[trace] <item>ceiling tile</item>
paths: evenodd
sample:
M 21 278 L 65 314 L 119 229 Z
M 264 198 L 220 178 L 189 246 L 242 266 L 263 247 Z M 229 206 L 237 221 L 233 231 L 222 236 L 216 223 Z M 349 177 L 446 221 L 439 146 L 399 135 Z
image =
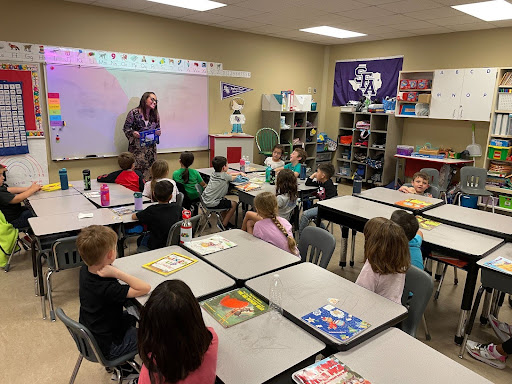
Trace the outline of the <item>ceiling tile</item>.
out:
M 290 29 L 283 26 L 277 25 L 273 25 L 265 24 L 267 25 L 262 25 L 254 27 L 248 29 L 248 32 L 272 34 L 279 34 L 280 32 L 289 31 Z
M 485 0 L 434 0 L 438 3 L 449 6 L 465 4 L 481 2 Z
M 411 12 L 409 13 L 404 13 L 405 16 L 412 17 L 416 19 L 427 20 L 435 19 L 454 16 L 459 16 L 462 14 L 458 11 L 450 7 L 445 6 L 443 7 Z
M 404 1 L 399 1 L 387 4 L 383 4 L 378 6 L 380 8 L 385 9 L 394 13 L 403 13 L 423 10 L 428 9 L 440 7 L 439 3 L 435 3 L 434 1 L 426 0 L 402 0 Z
M 187 16 L 186 16 L 181 20 L 183 20 L 191 22 L 195 22 L 203 24 L 213 24 L 225 22 L 225 21 L 232 20 L 232 18 L 225 16 L 214 14 L 210 12 L 197 12 L 199 13 Z
M 417 20 L 412 20 L 412 18 L 403 15 L 398 14 L 394 15 L 380 17 L 368 19 L 364 21 L 366 23 L 379 26 L 379 25 L 384 26 L 391 26 L 402 23 L 409 23 Z
M 465 24 L 480 22 L 483 21 L 479 19 L 469 15 L 458 15 L 460 16 L 455 16 L 447 17 L 436 19 L 429 20 L 429 22 L 437 25 L 444 26 L 448 25 Z
M 343 25 L 343 29 L 346 29 L 352 31 L 368 34 L 373 34 L 378 35 L 382 33 L 393 32 L 397 30 L 388 26 L 379 26 L 359 21 L 354 21 L 356 22 L 347 23 Z
M 232 19 L 230 20 L 214 24 L 217 26 L 223 27 L 238 28 L 242 29 L 253 28 L 258 27 L 263 25 L 264 24 L 241 19 Z
M 435 27 L 436 26 L 432 24 L 425 21 L 417 21 L 413 22 L 403 23 L 392 25 L 393 28 L 400 30 L 410 31 L 422 29 Z
M 291 0 L 245 0 L 237 4 L 237 5 L 248 9 L 257 10 L 261 12 L 271 12 L 275 10 L 290 9 L 297 5 Z M 217 1 L 222 2 L 222 0 Z
M 354 19 L 337 14 L 333 13 L 334 14 L 328 14 L 316 16 L 310 19 L 308 24 L 320 26 L 321 25 L 326 25 L 334 27 L 341 28 L 343 24 L 349 23 L 354 21 Z
M 361 8 L 361 3 L 357 1 L 349 0 L 317 0 L 309 3 L 308 5 L 314 8 L 320 9 L 327 12 L 340 13 L 346 11 L 353 10 Z
M 126 0 L 122 1 L 116 0 L 96 0 L 93 5 L 97 5 L 119 9 L 130 10 L 141 10 L 150 7 L 156 3 L 149 2 L 145 0 Z
M 393 15 L 396 13 L 373 6 L 368 6 L 370 7 L 365 7 L 354 10 L 339 13 L 343 16 L 352 18 L 358 20 L 366 20 L 369 18 L 373 18 Z
M 476 30 L 489 29 L 496 28 L 494 25 L 488 22 L 481 21 L 481 22 L 470 23 L 466 24 L 462 24 L 446 25 L 446 27 L 454 31 L 467 31 Z
M 258 15 L 263 13 L 262 11 L 245 8 L 241 7 L 237 5 L 232 5 L 224 7 L 218 8 L 208 11 L 212 13 L 230 17 L 235 18 L 242 18 L 250 16 Z
M 480 21 L 487 24 L 491 24 L 497 27 L 511 27 L 512 25 L 512 20 L 499 20 L 501 21 L 496 21 L 488 22 Z
M 396 0 L 360 0 L 360 3 L 370 5 L 380 5 L 390 3 L 398 1 Z
M 156 4 L 155 4 L 141 11 L 143 13 L 159 16 L 166 17 L 178 18 L 194 14 L 199 12 L 193 10 L 161 4 Z
M 80 3 L 87 4 L 91 4 L 95 2 L 95 0 L 64 0 L 68 2 Z
M 402 38 L 407 37 L 415 36 L 416 35 L 414 32 L 408 31 L 395 31 L 397 32 L 383 33 L 381 36 L 386 39 Z
M 427 35 L 434 34 L 449 33 L 454 32 L 450 29 L 445 27 L 437 26 L 433 26 L 433 27 L 417 29 L 410 30 L 414 33 L 418 35 Z

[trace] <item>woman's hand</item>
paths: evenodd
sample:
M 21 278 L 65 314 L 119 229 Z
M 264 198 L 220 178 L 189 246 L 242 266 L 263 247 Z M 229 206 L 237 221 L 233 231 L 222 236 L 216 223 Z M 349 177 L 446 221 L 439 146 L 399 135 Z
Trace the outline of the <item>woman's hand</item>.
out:
M 159 136 L 161 135 L 161 130 L 159 129 L 158 128 L 155 132 L 156 135 Z
M 136 138 L 140 138 L 140 133 L 137 131 L 133 131 L 133 136 Z

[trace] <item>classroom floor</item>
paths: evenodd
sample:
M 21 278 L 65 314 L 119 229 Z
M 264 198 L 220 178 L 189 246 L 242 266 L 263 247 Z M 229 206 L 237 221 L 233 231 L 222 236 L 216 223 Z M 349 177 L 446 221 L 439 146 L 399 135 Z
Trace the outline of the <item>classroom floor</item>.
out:
M 15 258 L 9 273 L 0 272 L 0 301 L 2 305 L 0 321 L 0 361 L 2 365 L 2 377 L 1 382 L 11 384 L 37 383 L 42 384 L 64 383 L 68 382 L 79 354 L 71 337 L 63 325 L 58 321 L 54 323 L 48 320 L 41 320 L 40 297 L 35 297 L 30 256 L 27 252 Z M 512 359 L 509 359 L 506 369 L 499 370 L 473 359 L 467 353 L 462 361 L 458 356 L 459 347 L 454 344 L 453 338 L 458 319 L 461 299 L 465 280 L 465 272 L 459 272 L 459 285 L 453 286 L 453 269 L 449 268 L 438 302 L 431 301 L 425 313 L 432 337 L 432 341 L 426 341 L 422 325 L 418 330 L 418 339 L 452 359 L 464 365 L 495 383 L 509 384 L 512 376 Z M 79 302 L 78 297 L 78 269 L 53 274 L 54 306 L 63 308 L 67 315 L 74 319 L 78 319 Z M 356 280 L 363 263 L 363 235 L 358 233 L 356 240 L 356 266 L 342 269 L 338 266 L 339 255 L 340 231 L 338 226 L 334 233 L 338 244 L 329 266 L 329 270 L 352 281 Z M 110 383 L 110 375 L 99 365 L 84 360 L 76 380 L 76 384 L 95 383 Z M 473 329 L 472 338 L 481 342 L 498 341 L 490 326 L 480 326 L 478 322 Z M 505 303 L 499 314 L 500 320 L 512 323 L 512 309 Z M 351 185 L 339 185 L 339 195 L 351 194 Z M 126 254 L 134 254 L 136 246 L 133 239 L 129 242 Z M 436 372 L 432 371 L 432 382 L 436 382 Z M 382 353 L 392 353 L 392 351 L 382 351 Z M 420 355 L 412 357 L 421 359 Z

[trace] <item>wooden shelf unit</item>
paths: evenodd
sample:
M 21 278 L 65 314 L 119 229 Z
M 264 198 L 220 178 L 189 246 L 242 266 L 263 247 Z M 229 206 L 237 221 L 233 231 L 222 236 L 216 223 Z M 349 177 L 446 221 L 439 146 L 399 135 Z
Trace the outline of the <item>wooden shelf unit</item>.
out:
M 417 92 L 419 97 L 419 93 L 426 94 L 424 93 L 430 94 L 432 89 L 432 85 L 434 77 L 434 71 L 400 71 L 397 89 L 398 94 L 404 92 Z M 427 89 L 400 89 L 400 84 L 403 79 L 412 80 L 417 80 L 426 79 L 431 81 L 431 87 Z M 401 114 L 401 106 L 404 104 L 418 104 L 420 101 L 414 101 L 398 100 L 397 98 L 397 102 L 395 112 L 396 117 L 428 118 L 428 116 L 405 115 Z

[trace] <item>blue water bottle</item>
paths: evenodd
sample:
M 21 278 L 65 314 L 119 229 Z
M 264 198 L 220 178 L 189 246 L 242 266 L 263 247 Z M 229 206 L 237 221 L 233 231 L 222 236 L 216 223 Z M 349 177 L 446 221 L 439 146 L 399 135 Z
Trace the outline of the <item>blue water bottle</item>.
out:
M 63 168 L 59 170 L 59 174 L 61 187 L 62 190 L 66 190 L 69 189 L 68 178 L 67 172 L 66 168 Z
M 265 176 L 265 182 L 266 182 L 270 183 L 272 168 L 269 166 L 267 166 L 265 174 L 266 178 Z
M 301 164 L 300 173 L 300 180 L 305 180 L 306 178 L 306 166 L 305 164 Z
M 353 180 L 353 194 L 360 194 L 362 191 L 362 180 L 360 176 L 356 174 Z

